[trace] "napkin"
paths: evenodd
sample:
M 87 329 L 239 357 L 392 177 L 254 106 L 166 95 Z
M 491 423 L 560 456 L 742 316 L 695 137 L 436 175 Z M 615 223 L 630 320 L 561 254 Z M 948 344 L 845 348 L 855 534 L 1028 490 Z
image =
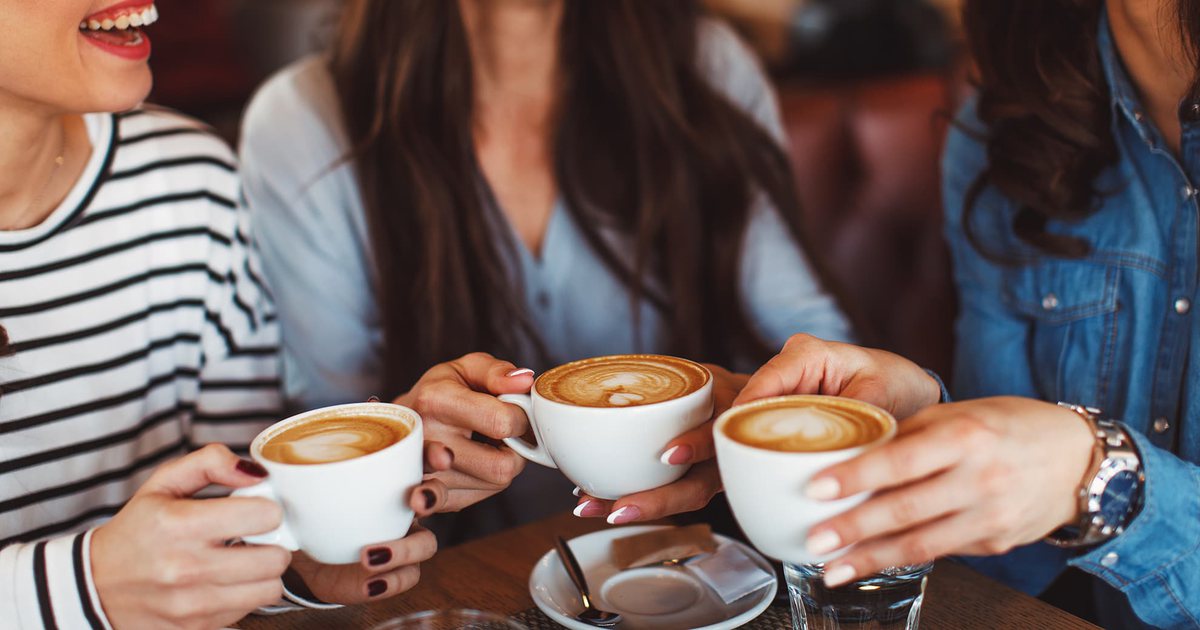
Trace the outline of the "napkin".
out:
M 612 553 L 615 565 L 621 569 L 633 568 L 650 565 L 673 559 L 686 559 L 700 554 L 713 552 L 718 548 L 709 524 L 696 524 L 691 526 L 662 528 L 639 534 L 616 539 L 612 543 Z
M 776 578 L 774 572 L 763 569 L 737 545 L 726 543 L 718 548 L 716 553 L 698 558 L 685 565 L 695 576 L 705 583 L 728 605 L 773 583 Z

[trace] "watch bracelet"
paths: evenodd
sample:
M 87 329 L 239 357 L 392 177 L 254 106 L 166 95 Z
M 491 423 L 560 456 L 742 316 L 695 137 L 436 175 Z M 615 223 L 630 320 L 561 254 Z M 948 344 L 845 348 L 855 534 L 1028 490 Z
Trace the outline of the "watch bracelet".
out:
M 1044 541 L 1055 546 L 1067 548 L 1079 548 L 1103 543 L 1122 533 L 1142 508 L 1144 475 L 1141 469 L 1141 457 L 1128 429 L 1121 423 L 1112 419 L 1103 419 L 1101 411 L 1096 408 L 1060 402 L 1059 406 L 1075 412 L 1089 424 L 1095 441 L 1092 459 L 1077 491 L 1078 512 L 1076 524 L 1059 528 L 1045 537 Z M 1099 481 L 1105 484 L 1118 474 L 1130 470 L 1135 471 L 1137 484 L 1129 506 L 1119 524 L 1106 523 L 1100 513 L 1100 498 L 1106 485 L 1100 487 L 1099 492 L 1092 492 Z

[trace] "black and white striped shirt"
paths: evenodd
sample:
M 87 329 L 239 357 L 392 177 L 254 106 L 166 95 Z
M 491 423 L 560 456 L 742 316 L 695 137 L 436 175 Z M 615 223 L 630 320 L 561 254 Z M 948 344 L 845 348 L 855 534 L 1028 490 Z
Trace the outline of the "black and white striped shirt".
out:
M 8 329 L 15 353 L 0 359 L 0 628 L 108 627 L 90 576 L 90 530 L 118 511 L 158 464 L 211 441 L 244 449 L 259 430 L 280 417 L 277 326 L 268 294 L 261 282 L 246 213 L 239 209 L 235 159 L 227 147 L 196 122 L 170 112 L 146 109 L 120 115 L 98 114 L 85 117 L 94 151 L 82 178 L 61 206 L 41 225 L 27 230 L 0 232 L 0 323 Z

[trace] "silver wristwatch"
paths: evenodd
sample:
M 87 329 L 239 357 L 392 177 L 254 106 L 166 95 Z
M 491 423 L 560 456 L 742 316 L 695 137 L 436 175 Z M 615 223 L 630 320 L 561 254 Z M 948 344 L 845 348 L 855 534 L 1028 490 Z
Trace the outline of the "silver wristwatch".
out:
M 1103 419 L 1099 409 L 1059 402 L 1058 404 L 1079 414 L 1090 426 L 1096 439 L 1092 461 L 1079 489 L 1079 518 L 1076 524 L 1060 528 L 1046 537 L 1046 542 L 1059 547 L 1082 547 L 1102 543 L 1122 533 L 1140 509 L 1144 476 L 1136 447 L 1125 428 L 1115 420 Z

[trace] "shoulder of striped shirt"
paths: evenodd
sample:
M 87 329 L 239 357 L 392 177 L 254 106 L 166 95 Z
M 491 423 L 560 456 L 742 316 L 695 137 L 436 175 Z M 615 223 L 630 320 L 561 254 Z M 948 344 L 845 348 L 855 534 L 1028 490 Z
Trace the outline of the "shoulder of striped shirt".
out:
M 217 133 L 213 127 L 200 120 L 169 108 L 147 104 L 137 109 L 112 115 L 116 122 L 118 143 L 127 146 L 160 138 L 184 135 L 211 139 L 213 148 L 218 152 L 233 156 L 233 151 Z

